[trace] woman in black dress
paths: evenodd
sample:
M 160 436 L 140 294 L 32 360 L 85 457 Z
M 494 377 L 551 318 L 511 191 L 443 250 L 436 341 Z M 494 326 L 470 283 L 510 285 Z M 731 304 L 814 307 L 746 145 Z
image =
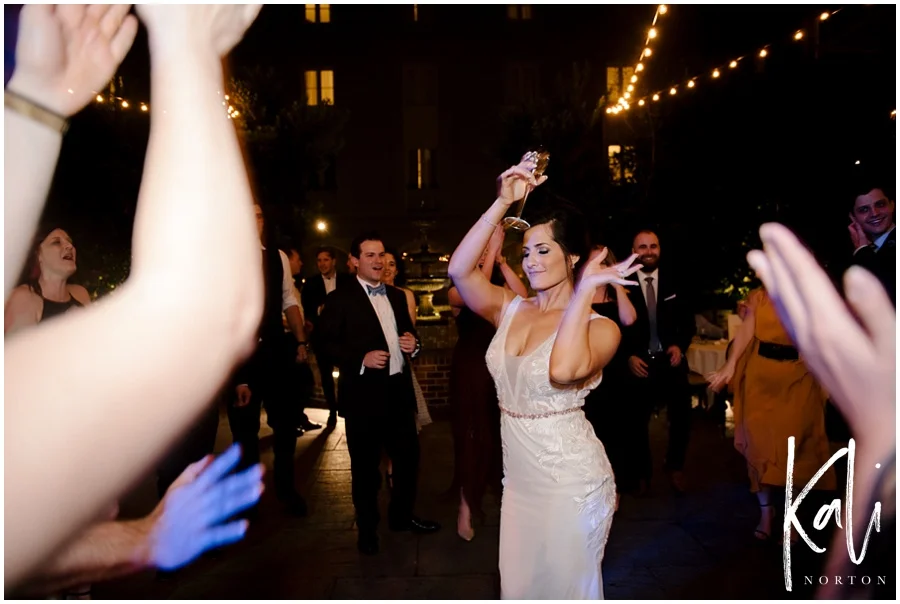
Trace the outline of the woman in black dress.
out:
M 629 453 L 628 426 L 633 422 L 641 420 L 636 416 L 631 418 L 628 410 L 634 406 L 623 386 L 627 373 L 627 358 L 619 349 L 604 369 L 601 384 L 587 396 L 584 407 L 586 417 L 594 428 L 595 434 L 602 441 L 614 473 L 618 492 L 633 490 L 637 485 L 637 476 L 628 466 Z M 612 284 L 598 287 L 592 303 L 593 311 L 614 321 L 621 330 L 633 324 L 638 316 L 629 298 L 628 292 L 622 285 Z M 603 266 L 612 266 L 619 263 L 610 249 L 603 262 Z M 595 244 L 590 255 L 591 261 L 607 247 Z
M 485 355 L 495 333 L 493 325 L 467 308 L 453 286 L 448 294 L 457 325 L 458 338 L 453 355 L 450 377 L 450 399 L 455 457 L 455 471 L 452 491 L 459 490 L 458 535 L 467 542 L 474 538 L 471 516 L 473 510 L 481 516 L 481 501 L 489 484 L 493 484 L 498 491 L 502 475 L 502 458 L 498 401 L 493 379 L 486 366 Z M 512 268 L 508 266 L 502 253 L 504 231 L 498 227 L 478 264 L 495 285 L 503 285 L 522 297 L 527 297 L 527 289 Z

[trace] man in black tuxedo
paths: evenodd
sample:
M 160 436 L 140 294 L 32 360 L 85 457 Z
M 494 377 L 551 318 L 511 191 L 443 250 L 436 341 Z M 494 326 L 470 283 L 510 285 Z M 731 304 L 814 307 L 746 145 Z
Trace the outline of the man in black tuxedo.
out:
M 695 320 L 683 292 L 678 292 L 676 280 L 664 273 L 661 280 L 659 267 L 660 249 L 658 236 L 653 231 L 640 231 L 633 241 L 633 252 L 639 255 L 638 261 L 644 266 L 635 275 L 641 287 L 631 297 L 638 317 L 633 325 L 623 329 L 623 346 L 628 356 L 628 365 L 633 378 L 634 400 L 626 404 L 638 405 L 643 415 L 640 423 L 640 432 L 636 437 L 637 468 L 641 492 L 647 491 L 652 470 L 652 461 L 649 442 L 649 420 L 655 406 L 665 403 L 669 425 L 669 438 L 665 468 L 670 472 L 673 487 L 680 492 L 685 489 L 683 467 L 690 434 L 691 410 L 691 397 L 688 379 L 688 365 L 684 355 L 696 331 Z
M 896 306 L 896 257 L 895 204 L 883 187 L 871 182 L 859 186 L 856 192 L 849 228 L 852 243 L 854 247 L 853 263 L 862 266 L 871 272 L 882 282 L 892 301 Z
M 261 206 L 254 205 L 260 238 L 265 290 L 264 314 L 259 329 L 259 339 L 255 352 L 247 362 L 238 369 L 232 379 L 236 397 L 228 407 L 228 417 L 234 440 L 242 445 L 241 469 L 259 462 L 259 433 L 261 406 L 265 404 L 268 424 L 273 428 L 274 478 L 277 498 L 286 506 L 289 513 L 298 516 L 306 516 L 307 510 L 305 500 L 296 492 L 294 480 L 294 458 L 297 436 L 297 427 L 302 409 L 297 400 L 297 387 L 294 379 L 296 363 L 305 363 L 307 359 L 307 346 L 302 317 L 293 289 L 288 257 L 265 237 L 265 225 Z M 281 314 L 286 317 L 291 333 L 285 333 Z
M 419 446 L 415 421 L 416 405 L 410 362 L 420 352 L 420 343 L 409 315 L 405 295 L 399 290 L 381 284 L 384 262 L 384 245 L 377 234 L 369 233 L 359 237 L 352 243 L 350 253 L 358 272 L 354 283 L 328 294 L 318 327 L 327 352 L 339 365 L 339 414 L 345 418 L 346 436 L 351 461 L 352 493 L 359 528 L 358 547 L 362 553 L 372 555 L 378 552 L 377 526 L 379 521 L 377 494 L 381 483 L 380 464 L 382 448 L 393 461 L 393 485 L 389 510 L 389 527 L 395 531 L 411 530 L 416 533 L 430 533 L 439 529 L 439 525 L 416 518 L 413 514 L 419 463 Z
M 335 253 L 331 248 L 323 247 L 318 249 L 316 254 L 317 268 L 320 274 L 308 279 L 304 285 L 302 293 L 303 307 L 311 342 L 319 371 L 323 392 L 330 411 L 328 422 L 328 427 L 334 427 L 337 419 L 337 407 L 333 376 L 332 374 L 335 364 L 334 359 L 329 356 L 325 343 L 319 329 L 319 321 L 326 296 L 337 289 L 354 283 L 354 279 L 349 275 L 337 273 Z

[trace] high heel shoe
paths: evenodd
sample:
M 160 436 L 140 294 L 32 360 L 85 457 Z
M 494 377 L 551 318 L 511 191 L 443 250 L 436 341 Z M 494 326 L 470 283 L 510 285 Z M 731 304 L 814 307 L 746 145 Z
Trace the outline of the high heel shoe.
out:
M 474 529 L 471 524 L 471 518 L 468 523 L 463 523 L 461 518 L 458 517 L 457 529 L 458 535 L 460 538 L 468 542 L 470 542 L 474 539 L 475 533 Z

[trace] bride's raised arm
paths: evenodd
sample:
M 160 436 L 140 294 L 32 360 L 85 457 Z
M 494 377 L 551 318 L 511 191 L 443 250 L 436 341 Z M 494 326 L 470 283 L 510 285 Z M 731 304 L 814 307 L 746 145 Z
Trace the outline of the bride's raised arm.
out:
M 511 205 L 517 200 L 523 198 L 528 186 L 535 187 L 543 183 L 547 177 L 543 176 L 536 181 L 532 173 L 536 166 L 535 162 L 525 161 L 501 174 L 498 180 L 498 197 L 491 206 L 472 227 L 454 252 L 449 264 L 448 272 L 454 284 L 467 307 L 495 325 L 498 325 L 505 305 L 514 298 L 514 294 L 508 290 L 491 284 L 489 278 L 476 266 L 490 238 Z

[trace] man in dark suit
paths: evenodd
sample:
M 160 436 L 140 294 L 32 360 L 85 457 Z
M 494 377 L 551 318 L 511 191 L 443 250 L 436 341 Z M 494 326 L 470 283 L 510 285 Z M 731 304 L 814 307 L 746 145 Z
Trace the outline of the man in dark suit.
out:
M 337 289 L 354 283 L 354 279 L 349 275 L 337 273 L 335 253 L 331 248 L 323 247 L 318 249 L 316 254 L 317 268 L 320 274 L 308 279 L 304 285 L 302 293 L 303 307 L 311 342 L 319 371 L 323 392 L 330 411 L 328 422 L 328 427 L 334 427 L 337 419 L 337 407 L 334 380 L 332 373 L 335 365 L 334 359 L 330 356 L 318 326 L 326 296 Z
M 377 526 L 379 521 L 377 494 L 381 484 L 380 464 L 382 448 L 393 461 L 393 485 L 389 510 L 389 527 L 395 531 L 411 530 L 416 533 L 429 533 L 440 529 L 436 523 L 420 520 L 413 515 L 419 464 L 419 446 L 415 421 L 416 405 L 410 362 L 420 352 L 420 342 L 410 319 L 405 296 L 400 290 L 380 284 L 384 266 L 384 245 L 377 234 L 369 233 L 359 237 L 352 243 L 350 253 L 358 272 L 354 283 L 336 290 L 327 297 L 318 327 L 329 355 L 336 360 L 339 367 L 340 415 L 345 418 L 346 436 L 351 461 L 352 493 L 359 531 L 358 546 L 362 553 L 372 555 L 378 552 Z
M 640 231 L 633 241 L 633 252 L 639 255 L 638 261 L 644 266 L 635 275 L 640 286 L 631 297 L 638 315 L 634 325 L 623 329 L 623 345 L 628 355 L 628 365 L 633 377 L 634 400 L 624 403 L 638 406 L 643 414 L 637 439 L 637 465 L 641 492 L 647 491 L 652 470 L 652 461 L 648 435 L 650 417 L 655 406 L 665 404 L 669 423 L 669 439 L 666 457 L 666 468 L 671 474 L 672 486 L 679 491 L 685 490 L 683 467 L 690 434 L 691 410 L 691 397 L 688 379 L 688 366 L 685 355 L 696 330 L 695 320 L 683 292 L 678 291 L 676 281 L 664 271 L 661 279 L 659 267 L 660 249 L 658 236 L 653 231 Z
M 874 274 L 881 281 L 894 304 L 896 304 L 896 257 L 895 204 L 882 186 L 875 186 L 876 183 L 870 182 L 857 187 L 849 228 L 852 243 L 854 248 L 853 263 L 862 266 Z
M 294 294 L 288 257 L 265 237 L 265 225 L 261 207 L 257 204 L 255 208 L 260 238 L 265 290 L 264 314 L 259 329 L 259 339 L 256 350 L 249 360 L 237 370 L 232 380 L 236 397 L 228 407 L 228 417 L 234 440 L 241 444 L 243 454 L 241 468 L 259 463 L 259 433 L 261 406 L 265 404 L 268 424 L 273 428 L 274 479 L 277 498 L 286 506 L 289 513 L 298 516 L 305 516 L 307 512 L 305 500 L 296 492 L 294 480 L 294 456 L 296 448 L 297 428 L 302 408 L 296 399 L 295 364 L 307 362 L 307 346 L 302 317 Z M 282 314 L 286 317 L 291 332 L 286 334 L 283 327 Z

